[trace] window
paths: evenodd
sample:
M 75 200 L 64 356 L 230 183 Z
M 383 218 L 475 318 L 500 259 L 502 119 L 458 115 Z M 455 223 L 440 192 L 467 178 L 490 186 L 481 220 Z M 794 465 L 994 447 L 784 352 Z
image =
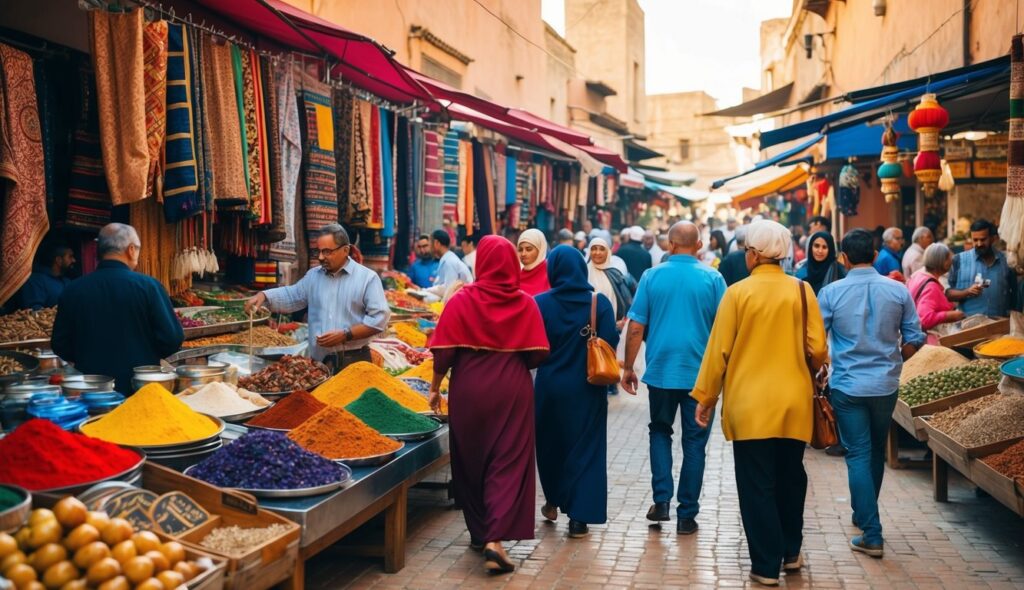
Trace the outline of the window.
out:
M 690 159 L 690 139 L 679 139 L 678 143 L 679 147 L 679 162 L 685 162 Z
M 439 62 L 429 56 L 424 54 L 422 57 L 422 66 L 423 74 L 438 80 L 450 86 L 460 89 L 462 88 L 462 76 L 457 72 L 443 65 Z
M 640 122 L 641 108 L 643 97 L 643 92 L 641 87 L 640 74 L 640 65 L 637 61 L 633 61 L 633 118 L 635 122 Z

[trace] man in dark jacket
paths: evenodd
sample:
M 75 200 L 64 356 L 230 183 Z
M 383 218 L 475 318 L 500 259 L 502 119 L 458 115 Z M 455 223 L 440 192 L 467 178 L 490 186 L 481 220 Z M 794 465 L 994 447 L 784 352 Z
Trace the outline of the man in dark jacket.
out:
M 132 394 L 131 380 L 134 367 L 159 364 L 161 359 L 178 351 L 184 338 L 183 330 L 176 316 L 168 294 L 160 283 L 151 277 L 134 271 L 138 264 L 141 242 L 133 227 L 113 222 L 101 229 L 98 239 L 98 255 L 101 261 L 94 272 L 68 285 L 60 298 L 51 341 L 53 351 L 83 373 L 108 375 L 115 379 L 117 392 Z
M 621 245 L 616 253 L 626 264 L 629 273 L 638 283 L 645 270 L 652 268 L 652 260 L 649 252 L 643 248 L 642 242 L 644 237 L 644 230 L 638 226 L 632 226 L 628 230 L 623 232 L 623 238 L 627 240 Z
M 734 238 L 736 246 L 735 250 L 726 255 L 724 259 L 720 262 L 718 269 L 728 286 L 748 277 L 750 273 L 746 265 L 745 256 L 745 237 L 748 226 L 740 226 L 735 231 Z

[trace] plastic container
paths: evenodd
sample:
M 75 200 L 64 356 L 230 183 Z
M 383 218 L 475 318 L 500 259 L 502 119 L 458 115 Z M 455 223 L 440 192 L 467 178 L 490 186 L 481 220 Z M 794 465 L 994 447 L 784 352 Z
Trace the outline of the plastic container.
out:
M 89 392 L 82 394 L 81 399 L 85 404 L 91 417 L 109 412 L 123 403 L 126 397 L 120 393 L 113 391 L 105 392 Z
M 66 430 L 73 430 L 79 424 L 88 417 L 88 410 L 85 404 L 78 400 L 69 400 L 57 394 L 47 393 L 34 395 L 25 409 L 29 417 L 40 418 L 49 420 Z
M 27 413 L 28 399 L 9 398 L 0 403 L 0 423 L 5 431 L 11 431 L 30 418 Z

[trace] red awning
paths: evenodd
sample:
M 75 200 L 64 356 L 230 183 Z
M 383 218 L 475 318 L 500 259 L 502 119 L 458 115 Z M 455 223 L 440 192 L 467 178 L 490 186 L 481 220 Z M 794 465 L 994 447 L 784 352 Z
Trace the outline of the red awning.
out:
M 450 103 L 447 108 L 448 113 L 455 119 L 467 122 L 471 122 L 504 135 L 510 138 L 563 156 L 572 157 L 558 149 L 536 132 L 504 122 L 468 107 L 457 103 Z
M 590 137 L 580 132 L 547 120 L 521 109 L 515 108 L 507 108 L 507 117 L 521 126 L 553 136 L 572 145 L 583 146 L 593 145 Z
M 296 50 L 317 55 L 322 54 L 319 44 L 338 62 L 334 69 L 344 80 L 390 101 L 407 103 L 416 100 L 430 100 L 429 93 L 413 79 L 401 65 L 393 59 L 387 49 L 372 39 L 351 31 L 294 7 L 280 0 L 265 0 L 271 9 L 256 0 L 194 0 L 200 4 L 221 15 L 231 22 Z M 275 9 L 285 16 L 306 35 L 308 39 L 274 13 Z
M 621 156 L 612 151 L 597 145 L 577 145 L 578 148 L 587 153 L 599 161 L 614 168 L 621 173 L 627 172 L 628 166 Z

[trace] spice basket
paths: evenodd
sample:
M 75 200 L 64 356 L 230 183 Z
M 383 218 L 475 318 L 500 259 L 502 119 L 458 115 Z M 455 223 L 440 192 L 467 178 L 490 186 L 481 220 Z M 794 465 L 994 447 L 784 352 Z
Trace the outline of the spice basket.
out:
M 974 328 L 969 329 L 945 336 L 939 338 L 939 344 L 951 348 L 961 348 L 972 349 L 974 346 L 982 341 L 1005 335 L 1010 332 L 1010 322 L 1008 318 L 1000 318 L 995 322 Z
M 912 407 L 902 400 L 897 400 L 893 413 L 893 418 L 896 422 L 919 441 L 924 442 L 928 440 L 928 432 L 919 421 L 915 421 L 916 417 L 929 416 L 964 403 L 996 392 L 999 384 L 991 384 L 982 387 L 961 392 L 930 402 Z
M 970 476 L 972 481 L 1001 503 L 1021 516 L 1024 516 L 1024 496 L 1021 492 L 1020 487 L 1015 481 L 986 464 L 980 458 L 976 458 L 971 461 L 970 468 Z M 1002 452 L 1014 444 L 1013 439 L 989 446 L 993 449 L 990 454 Z
M 146 488 L 160 494 L 172 491 L 183 491 L 215 516 L 202 525 L 174 538 L 188 549 L 211 554 L 226 561 L 224 587 L 242 590 L 264 590 L 292 577 L 298 560 L 298 547 L 301 531 L 299 525 L 270 511 L 260 509 L 255 499 L 248 494 L 219 488 L 160 466 L 148 463 L 144 469 Z M 266 527 L 277 523 L 288 528 L 287 532 L 240 555 L 223 553 L 200 546 L 202 539 L 215 528 L 234 525 L 244 528 Z
M 972 347 L 972 351 L 977 359 L 999 361 L 1006 361 L 1015 358 L 1020 355 L 1016 354 L 996 355 L 982 353 L 980 349 L 987 344 L 1000 338 L 988 338 L 976 344 Z
M 1024 440 L 1024 436 L 975 447 L 965 447 L 946 433 L 934 427 L 926 417 L 924 421 L 928 432 L 928 445 L 934 453 L 965 475 L 970 476 L 972 460 L 1003 450 L 1008 445 Z

